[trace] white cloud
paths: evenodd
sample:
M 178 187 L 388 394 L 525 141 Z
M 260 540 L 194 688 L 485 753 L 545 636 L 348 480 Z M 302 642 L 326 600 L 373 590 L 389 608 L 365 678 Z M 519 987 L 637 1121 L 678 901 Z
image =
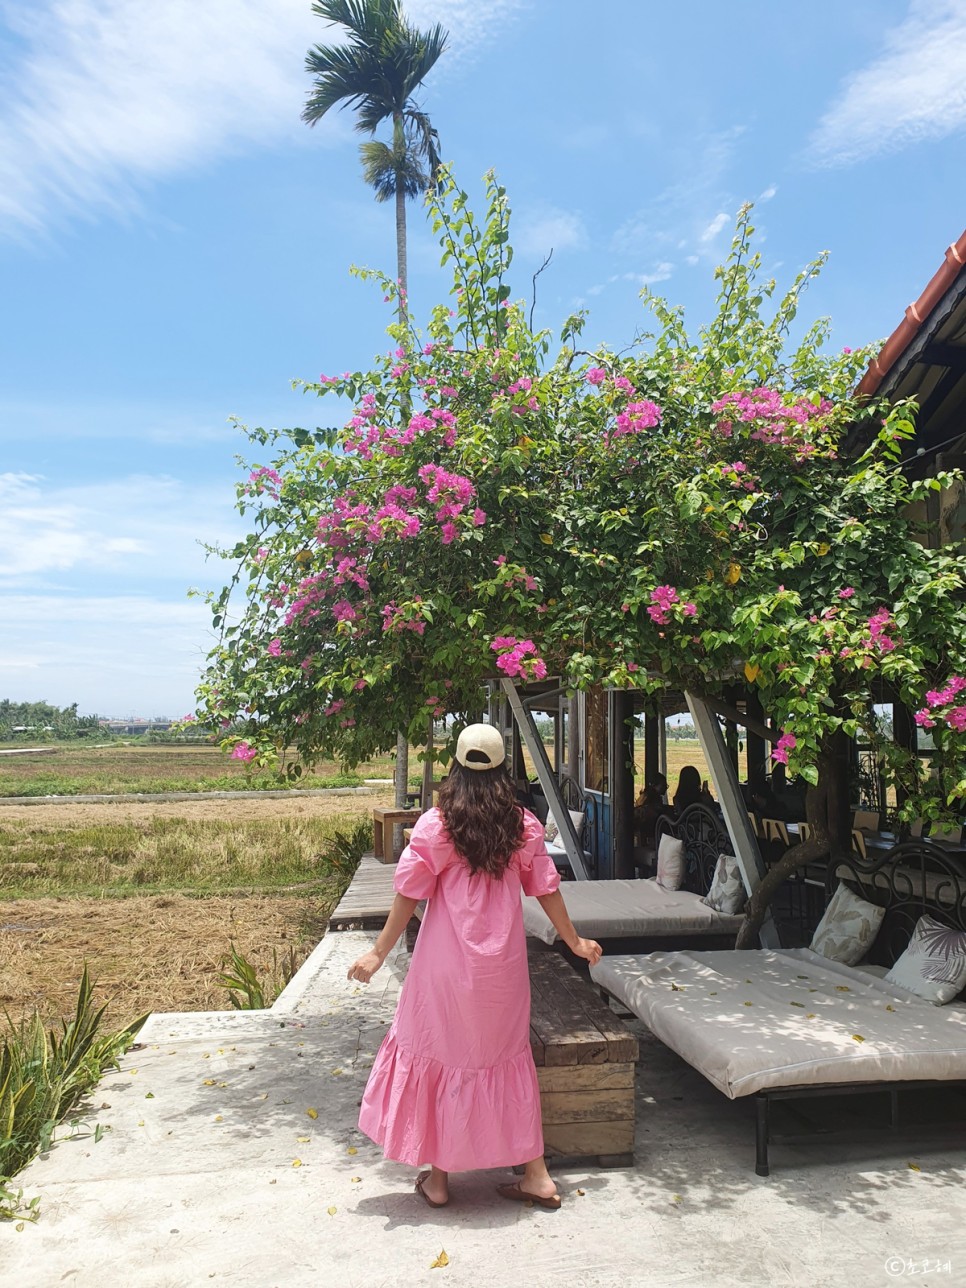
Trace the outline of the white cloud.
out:
M 768 186 L 759 196 L 757 199 L 758 203 L 762 203 L 770 200 L 774 198 L 778 191 L 778 186 L 773 184 Z
M 840 94 L 818 124 L 810 142 L 809 157 L 818 165 L 848 164 L 921 141 L 939 139 L 966 127 L 966 0 L 913 0 L 906 20 L 885 34 L 883 52 L 871 63 L 848 78 Z
M 208 631 L 209 611 L 201 602 L 170 601 L 149 596 L 54 596 L 26 594 L 6 596 L 4 602 L 5 625 L 0 664 L 4 697 L 20 700 L 45 700 L 62 706 L 77 702 L 82 713 L 122 716 L 134 714 L 180 716 L 193 706 L 193 692 L 212 641 Z
M 63 578 L 64 574 L 112 576 L 145 581 L 183 578 L 185 588 L 205 575 L 204 553 L 197 542 L 224 543 L 236 540 L 241 530 L 231 508 L 233 498 L 227 486 L 219 495 L 209 486 L 187 484 L 169 477 L 135 476 L 92 484 L 52 486 L 36 475 L 7 473 L 0 476 L 0 586 L 36 586 L 38 579 Z M 216 580 L 221 574 L 213 568 L 206 581 Z
M 729 215 L 724 212 L 719 212 L 700 234 L 699 240 L 702 245 L 706 245 L 714 240 L 714 239 L 721 230 L 729 221 Z
M 108 210 L 118 215 L 138 208 L 138 194 L 151 182 L 202 164 L 213 156 L 286 138 L 309 141 L 300 114 L 310 82 L 303 69 L 305 52 L 314 42 L 336 43 L 338 33 L 316 18 L 306 0 L 155 0 L 0 0 L 3 14 L 24 50 L 5 70 L 0 125 L 0 230 L 13 234 L 41 230 L 57 217 Z M 439 64 L 440 74 L 453 74 L 489 37 L 496 38 L 520 0 L 412 0 L 407 13 L 418 26 L 440 19 L 451 32 L 451 48 Z M 349 123 L 334 112 L 314 133 L 338 139 L 348 134 Z
M 513 241 L 516 253 L 543 258 L 552 250 L 558 254 L 565 250 L 579 248 L 586 241 L 586 231 L 581 217 L 578 213 L 565 211 L 557 208 L 545 208 L 538 211 L 524 213 L 515 220 Z
M 689 256 L 712 260 L 718 257 L 717 236 L 731 217 L 721 211 L 738 205 L 726 188 L 726 178 L 738 141 L 744 132 L 744 127 L 738 126 L 696 141 L 686 174 L 678 181 L 668 186 L 622 224 L 611 238 L 611 248 L 623 257 L 681 252 L 688 263 Z

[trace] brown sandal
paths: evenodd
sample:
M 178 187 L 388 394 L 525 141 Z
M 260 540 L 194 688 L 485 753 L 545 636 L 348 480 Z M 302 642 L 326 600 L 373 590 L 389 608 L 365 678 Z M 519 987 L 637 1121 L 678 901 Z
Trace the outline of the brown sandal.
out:
M 522 1190 L 520 1183 L 497 1185 L 497 1191 L 501 1197 L 513 1201 L 535 1204 L 549 1210 L 559 1210 L 561 1206 L 561 1199 L 559 1193 L 546 1197 Z
M 430 1175 L 429 1171 L 419 1174 L 415 1182 L 415 1189 L 429 1206 L 433 1208 L 442 1208 L 448 1205 L 448 1199 L 442 1202 L 438 1202 L 429 1197 L 426 1193 L 423 1187 Z

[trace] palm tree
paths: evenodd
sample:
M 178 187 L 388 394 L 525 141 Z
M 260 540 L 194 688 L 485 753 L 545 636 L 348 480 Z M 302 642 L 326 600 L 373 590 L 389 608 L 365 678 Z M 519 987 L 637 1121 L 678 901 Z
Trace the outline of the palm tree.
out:
M 315 45 L 306 55 L 306 69 L 315 79 L 301 119 L 313 126 L 333 107 L 355 107 L 358 112 L 357 129 L 372 136 L 383 121 L 392 120 L 392 145 L 373 139 L 360 145 L 364 177 L 380 202 L 395 197 L 398 300 L 399 321 L 405 324 L 408 316 L 408 279 L 406 217 L 406 200 L 433 187 L 439 167 L 438 134 L 412 96 L 446 48 L 447 34 L 440 24 L 422 33 L 405 21 L 400 0 L 314 0 L 313 12 L 328 22 L 344 27 L 348 35 L 347 43 L 337 46 Z M 401 731 L 397 738 L 395 804 L 405 806 L 408 783 L 408 737 Z
M 316 15 L 347 30 L 348 42 L 338 46 L 315 45 L 306 55 L 306 69 L 315 79 L 301 119 L 314 126 L 333 106 L 351 106 L 358 110 L 357 129 L 372 136 L 383 121 L 392 120 L 392 145 L 372 139 L 360 146 L 364 177 L 380 202 L 395 197 L 396 215 L 397 271 L 400 320 L 405 321 L 408 280 L 406 222 L 406 200 L 432 188 L 440 163 L 437 130 L 411 97 L 446 48 L 447 32 L 438 24 L 425 33 L 409 25 L 402 12 L 401 0 L 315 0 L 312 7 Z

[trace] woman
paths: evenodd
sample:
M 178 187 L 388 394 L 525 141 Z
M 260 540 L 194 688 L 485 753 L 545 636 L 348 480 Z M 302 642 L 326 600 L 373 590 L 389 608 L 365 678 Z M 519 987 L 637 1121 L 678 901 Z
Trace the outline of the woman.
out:
M 674 806 L 678 816 L 688 807 L 698 803 L 706 805 L 712 805 L 713 801 L 706 784 L 702 784 L 699 771 L 695 766 L 687 765 L 682 767 L 673 801 Z
M 504 766 L 505 750 L 501 733 L 487 724 L 470 725 L 459 737 L 455 764 L 439 793 L 439 806 L 420 816 L 395 871 L 393 907 L 373 949 L 353 963 L 348 978 L 368 983 L 394 946 L 421 898 L 428 901 L 395 1018 L 377 1056 L 361 1106 L 359 1125 L 395 1161 L 431 1167 L 416 1178 L 416 1189 L 430 1206 L 443 1207 L 449 1200 L 449 1172 L 525 1164 L 521 1181 L 497 1187 L 502 1197 L 557 1209 L 561 1201 L 544 1162 L 539 1090 L 529 1042 L 530 990 L 520 891 L 536 896 L 565 944 L 577 955 L 594 964 L 601 958 L 600 944 L 577 936 L 558 890 L 559 877 L 546 851 L 541 824 L 516 802 L 514 785 Z

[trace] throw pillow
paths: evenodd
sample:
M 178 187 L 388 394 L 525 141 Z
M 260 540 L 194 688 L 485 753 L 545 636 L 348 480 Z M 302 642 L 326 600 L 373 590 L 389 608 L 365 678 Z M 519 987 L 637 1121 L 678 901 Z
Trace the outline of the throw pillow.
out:
M 728 854 L 721 854 L 718 859 L 708 893 L 702 900 L 705 905 L 724 915 L 736 915 L 740 913 L 746 900 L 746 893 L 736 857 Z
M 828 959 L 854 966 L 866 956 L 877 934 L 884 915 L 884 909 L 858 896 L 844 883 L 840 882 L 813 936 L 810 946 L 811 950 Z
M 568 810 L 570 817 L 574 827 L 578 841 L 581 841 L 585 820 L 585 815 L 583 811 Z
M 658 849 L 656 883 L 667 891 L 677 891 L 683 886 L 685 871 L 685 862 L 684 841 L 666 834 L 661 837 Z
M 966 985 L 966 934 L 948 927 L 928 915 L 923 915 L 917 923 L 908 946 L 885 977 L 886 981 L 893 983 L 937 1005 L 942 1005 L 952 1000 Z

